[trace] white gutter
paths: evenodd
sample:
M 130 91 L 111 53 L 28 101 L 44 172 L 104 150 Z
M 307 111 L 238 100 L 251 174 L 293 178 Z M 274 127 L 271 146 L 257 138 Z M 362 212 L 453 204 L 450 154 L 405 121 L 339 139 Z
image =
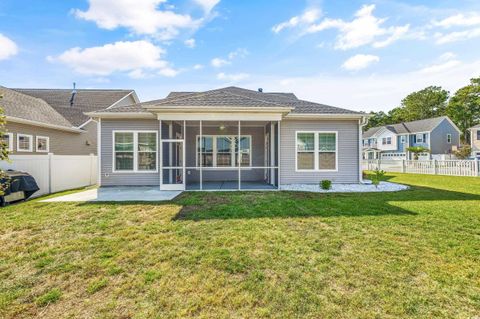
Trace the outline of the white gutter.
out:
M 285 116 L 286 119 L 310 119 L 314 120 L 321 119 L 330 119 L 334 120 L 341 119 L 360 119 L 368 117 L 369 116 L 365 114 L 361 114 L 329 113 L 323 113 L 319 114 L 313 113 L 290 113 Z
M 66 131 L 71 132 L 80 133 L 84 133 L 85 131 L 81 129 L 74 127 L 69 127 L 58 125 L 45 123 L 31 120 L 28 120 L 20 118 L 10 116 L 6 116 L 7 123 L 9 122 L 13 122 L 23 124 L 36 126 Z
M 84 114 L 93 118 L 110 118 L 131 119 L 156 119 L 155 115 L 151 113 L 133 112 L 117 112 L 119 113 L 111 112 L 100 113 L 98 112 L 91 112 L 89 113 L 84 113 Z
M 289 107 L 253 107 L 231 106 L 203 106 L 199 107 L 185 106 L 160 106 L 154 107 L 144 106 L 145 109 L 151 112 L 170 112 L 175 111 L 175 113 L 192 112 L 198 113 L 215 111 L 216 112 L 226 112 L 230 113 L 235 112 L 253 112 L 251 113 L 260 112 L 272 112 L 276 113 L 281 112 L 290 112 L 295 108 Z

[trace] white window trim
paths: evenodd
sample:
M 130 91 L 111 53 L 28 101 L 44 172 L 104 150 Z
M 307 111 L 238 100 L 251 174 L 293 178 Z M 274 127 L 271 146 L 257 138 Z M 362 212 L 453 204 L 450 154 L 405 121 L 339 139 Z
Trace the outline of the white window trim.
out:
M 401 144 L 405 144 L 406 143 L 406 139 L 405 135 L 401 135 L 400 138 L 400 142 Z
M 212 151 L 213 161 L 212 166 L 202 166 L 202 170 L 216 169 L 214 170 L 224 169 L 228 169 L 237 168 L 240 166 L 236 166 L 235 159 L 236 152 L 235 151 L 234 139 L 239 137 L 236 135 L 224 135 L 220 134 L 218 135 L 202 135 L 202 138 L 207 137 L 211 137 L 213 145 Z M 232 166 L 217 166 L 217 146 L 216 139 L 219 137 L 223 137 L 232 138 L 231 146 L 233 150 L 230 154 L 231 154 L 232 158 Z M 252 155 L 253 151 L 252 146 L 252 135 L 241 135 L 241 137 L 249 137 L 249 165 L 245 166 L 241 166 L 241 168 L 252 168 Z M 198 154 L 199 156 L 199 139 L 200 135 L 196 135 L 195 142 L 195 147 L 196 167 L 200 168 Z M 240 156 L 238 159 L 240 160 Z
M 48 153 L 50 151 L 49 148 L 50 144 L 49 141 L 49 137 L 45 136 L 36 136 L 35 141 L 35 146 L 36 152 L 44 153 Z M 47 149 L 45 150 L 39 150 L 38 147 L 38 140 L 42 138 L 45 139 L 46 139 L 47 145 Z
M 338 131 L 295 131 L 295 171 L 298 172 L 338 172 Z M 335 143 L 336 141 L 335 150 L 335 169 L 318 169 L 319 164 L 318 161 L 319 155 L 319 150 L 318 139 L 319 133 L 326 133 L 335 134 Z M 314 133 L 314 169 L 298 169 L 298 151 L 297 147 L 298 143 L 298 135 L 304 133 Z M 327 152 L 330 153 L 331 151 Z
M 447 134 L 447 143 L 450 144 L 452 143 L 452 134 Z
M 124 173 L 141 173 L 139 174 L 148 173 L 158 173 L 159 160 L 159 148 L 158 131 L 154 130 L 112 130 L 112 172 L 121 174 Z M 115 161 L 115 133 L 133 133 L 133 170 L 116 170 Z M 138 133 L 155 133 L 156 139 L 156 165 L 155 170 L 138 170 Z
M 8 136 L 9 142 L 8 148 L 6 149 L 10 152 L 13 152 L 13 148 L 14 142 L 13 137 L 13 133 L 9 132 L 3 134 L 4 136 Z
M 17 152 L 32 152 L 33 150 L 33 135 L 23 134 L 18 134 L 17 132 Z M 29 139 L 29 148 L 28 150 L 22 149 L 19 146 L 21 136 L 22 137 L 28 137 Z

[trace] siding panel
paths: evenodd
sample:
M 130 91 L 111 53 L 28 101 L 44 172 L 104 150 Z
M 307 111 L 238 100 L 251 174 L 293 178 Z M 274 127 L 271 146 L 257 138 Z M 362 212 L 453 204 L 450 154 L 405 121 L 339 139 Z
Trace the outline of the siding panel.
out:
M 324 120 L 314 121 L 284 120 L 281 124 L 281 144 L 280 175 L 282 184 L 299 183 L 317 183 L 324 179 L 328 179 L 335 183 L 359 183 L 359 143 L 358 122 L 350 120 L 339 120 L 332 121 Z M 296 131 L 303 131 L 301 130 L 330 131 L 338 131 L 338 172 L 296 172 L 295 162 L 296 152 Z

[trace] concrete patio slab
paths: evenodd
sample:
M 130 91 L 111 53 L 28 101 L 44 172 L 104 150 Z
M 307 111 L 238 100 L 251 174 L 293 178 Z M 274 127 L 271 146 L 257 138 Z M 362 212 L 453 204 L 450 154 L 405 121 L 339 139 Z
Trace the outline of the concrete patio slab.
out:
M 102 187 L 104 188 L 91 189 L 67 195 L 42 200 L 41 202 L 93 202 L 110 201 L 114 202 L 133 201 L 165 201 L 172 200 L 182 192 L 180 191 L 162 191 L 157 187 Z

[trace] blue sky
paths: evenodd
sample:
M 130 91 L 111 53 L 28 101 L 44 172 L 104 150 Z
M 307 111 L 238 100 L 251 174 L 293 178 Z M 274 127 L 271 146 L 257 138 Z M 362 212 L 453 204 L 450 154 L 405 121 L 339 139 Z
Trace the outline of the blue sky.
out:
M 407 93 L 432 85 L 440 85 L 453 92 L 480 74 L 480 1 L 386 1 L 326 1 L 278 0 L 274 1 L 192 0 L 179 1 L 153 0 L 111 0 L 39 1 L 1 0 L 0 8 L 0 86 L 16 87 L 70 88 L 74 80 L 79 88 L 131 88 L 136 90 L 141 100 L 160 98 L 173 90 L 203 90 L 232 85 L 255 89 L 261 86 L 266 91 L 294 92 L 302 98 L 357 110 L 388 110 L 398 105 Z

